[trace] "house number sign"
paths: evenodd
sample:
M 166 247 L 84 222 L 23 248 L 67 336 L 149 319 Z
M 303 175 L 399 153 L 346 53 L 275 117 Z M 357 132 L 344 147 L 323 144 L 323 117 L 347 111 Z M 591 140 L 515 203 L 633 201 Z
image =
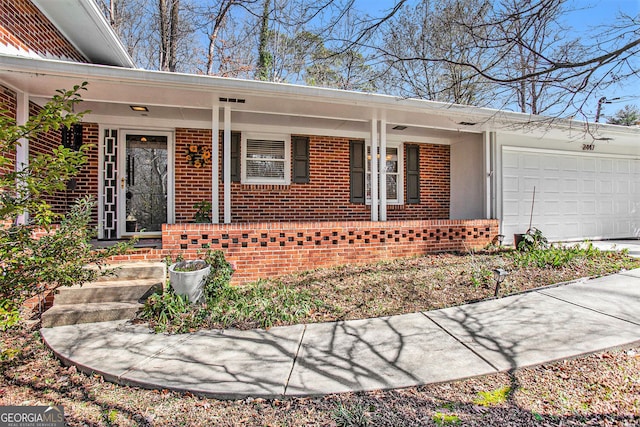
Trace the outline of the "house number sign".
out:
M 585 151 L 594 151 L 595 147 L 595 144 L 591 143 L 592 144 L 583 144 L 582 146 L 582 150 Z

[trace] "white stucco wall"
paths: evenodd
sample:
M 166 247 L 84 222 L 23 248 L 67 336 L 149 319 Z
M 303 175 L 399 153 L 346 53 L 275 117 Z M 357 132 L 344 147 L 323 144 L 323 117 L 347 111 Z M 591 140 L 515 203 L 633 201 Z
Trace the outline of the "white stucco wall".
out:
M 451 219 L 463 219 L 484 218 L 484 189 L 485 181 L 483 171 L 484 167 L 483 144 L 482 134 L 469 134 L 452 143 L 450 148 L 451 164 L 451 196 L 450 215 Z

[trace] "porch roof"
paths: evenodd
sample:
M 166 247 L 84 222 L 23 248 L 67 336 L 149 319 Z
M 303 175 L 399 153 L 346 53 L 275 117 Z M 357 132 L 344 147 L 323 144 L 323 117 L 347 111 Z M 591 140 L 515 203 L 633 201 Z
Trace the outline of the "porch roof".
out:
M 596 125 L 572 120 L 556 119 L 498 110 L 382 95 L 307 86 L 145 70 L 0 55 L 0 80 L 17 90 L 28 93 L 31 100 L 40 103 L 45 103 L 57 89 L 68 88 L 83 81 L 89 82 L 88 91 L 82 94 L 84 102 L 80 108 L 92 111 L 86 120 L 107 123 L 117 120 L 120 125 L 141 126 L 211 128 L 213 108 L 229 105 L 232 111 L 232 123 L 239 123 L 265 131 L 285 127 L 295 129 L 311 129 L 321 134 L 337 134 L 347 137 L 356 137 L 369 133 L 371 119 L 386 120 L 388 136 L 418 142 L 422 140 L 450 142 L 465 134 L 492 131 L 518 133 L 574 140 L 584 139 L 587 126 L 591 136 L 604 139 L 637 141 L 640 129 L 600 124 Z M 150 111 L 141 113 L 132 111 L 130 105 L 145 105 Z M 407 126 L 404 130 L 392 129 L 397 126 Z

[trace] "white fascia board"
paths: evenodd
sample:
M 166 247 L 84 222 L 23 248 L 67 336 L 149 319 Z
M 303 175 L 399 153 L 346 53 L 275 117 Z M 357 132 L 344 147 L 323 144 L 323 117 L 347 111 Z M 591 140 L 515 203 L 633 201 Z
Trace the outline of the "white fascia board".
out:
M 131 68 L 135 68 L 135 64 L 118 37 L 96 4 L 93 0 L 31 0 L 40 10 L 58 29 L 73 46 L 91 62 L 101 64 Z

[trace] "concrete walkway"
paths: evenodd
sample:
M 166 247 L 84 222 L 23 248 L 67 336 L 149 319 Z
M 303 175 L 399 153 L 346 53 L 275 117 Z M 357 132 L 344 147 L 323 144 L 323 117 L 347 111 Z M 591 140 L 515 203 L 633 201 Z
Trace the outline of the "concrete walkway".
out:
M 268 330 L 241 331 L 237 330 L 205 331 L 182 335 L 155 335 L 142 325 L 135 326 L 120 322 L 85 324 L 41 329 L 47 345 L 66 363 L 75 365 L 86 373 L 100 373 L 113 382 L 150 388 L 165 388 L 222 398 L 302 396 L 365 390 L 398 388 L 489 374 L 640 342 L 640 269 L 602 278 L 539 290 L 506 298 L 435 311 L 363 320 L 272 328 Z

